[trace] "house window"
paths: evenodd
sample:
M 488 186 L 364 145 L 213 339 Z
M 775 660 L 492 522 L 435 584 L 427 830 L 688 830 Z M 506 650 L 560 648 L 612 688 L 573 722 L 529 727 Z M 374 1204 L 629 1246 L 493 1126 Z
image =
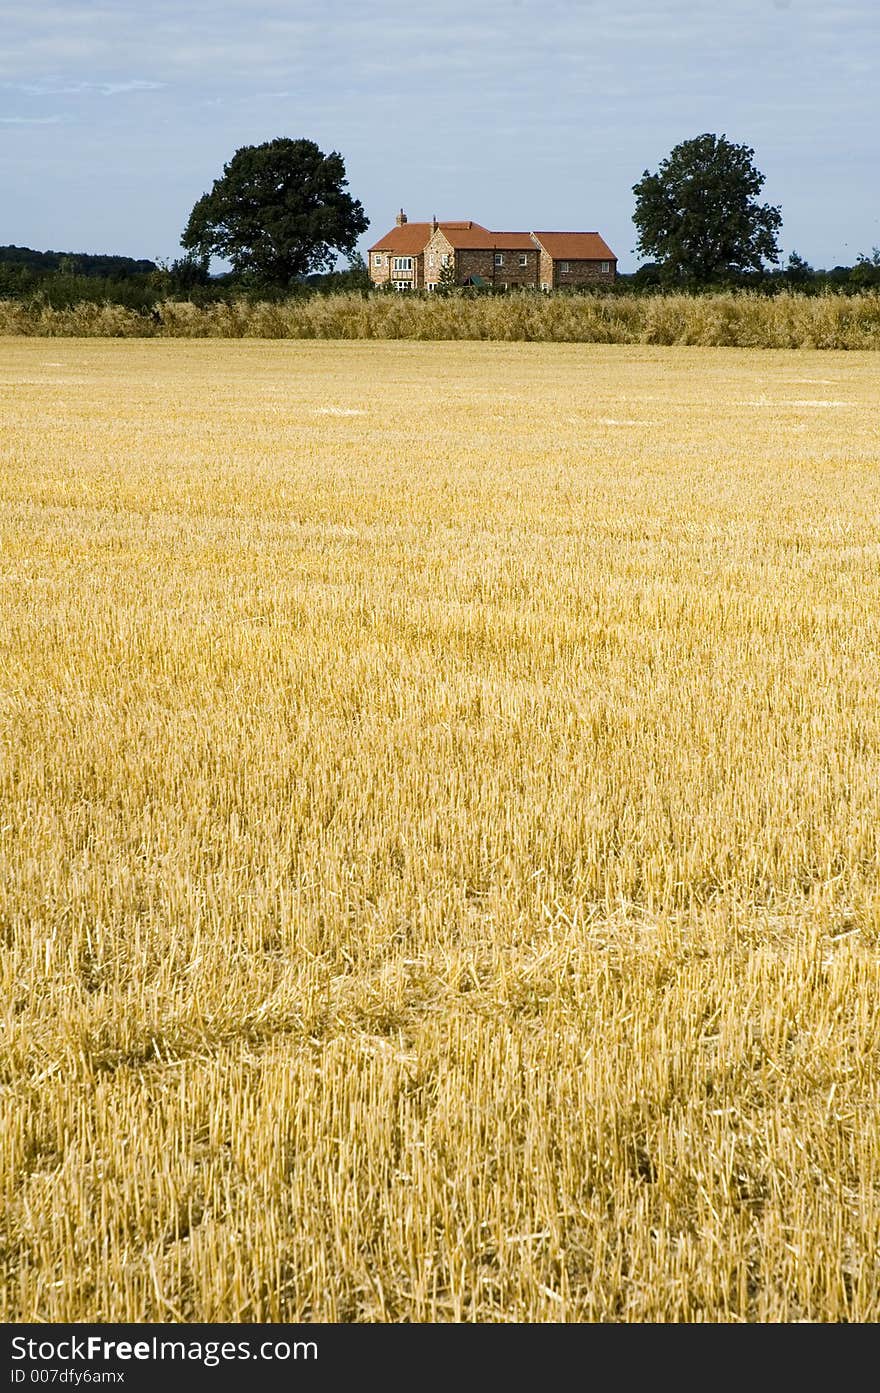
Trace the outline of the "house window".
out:
M 450 254 L 444 254 L 441 259 L 442 266 L 448 266 L 450 262 Z
M 428 265 L 433 268 L 435 265 L 435 258 L 433 253 L 428 256 Z
M 560 264 L 560 269 L 561 273 L 568 273 L 570 270 L 570 263 L 567 261 L 562 261 Z
M 395 257 L 393 260 L 393 269 L 398 272 L 403 271 L 412 271 L 413 257 Z
M 381 254 L 378 253 L 374 255 L 374 266 L 379 267 L 383 266 L 383 258 Z
M 502 253 L 496 253 L 494 257 L 494 264 L 497 268 L 503 266 L 504 262 L 504 258 Z
M 526 253 L 522 253 L 519 257 L 519 263 L 520 267 L 525 267 L 528 263 L 528 258 Z
M 426 290 L 430 292 L 436 290 L 437 286 L 437 282 L 426 282 Z
M 601 273 L 609 273 L 611 268 L 609 261 L 602 261 L 601 264 Z
M 394 282 L 395 290 L 399 292 L 404 291 L 409 291 L 411 288 L 411 282 L 407 280 L 399 280 Z

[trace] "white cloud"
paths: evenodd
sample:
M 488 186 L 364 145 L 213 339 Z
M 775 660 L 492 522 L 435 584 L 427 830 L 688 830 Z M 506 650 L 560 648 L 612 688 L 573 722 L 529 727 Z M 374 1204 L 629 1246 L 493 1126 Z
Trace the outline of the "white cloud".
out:
M 48 79 L 41 82 L 21 84 L 3 84 L 8 88 L 18 91 L 30 96 L 57 96 L 98 94 L 108 96 L 143 91 L 153 91 L 163 89 L 166 83 L 141 79 L 134 79 L 110 81 L 81 81 L 70 83 Z

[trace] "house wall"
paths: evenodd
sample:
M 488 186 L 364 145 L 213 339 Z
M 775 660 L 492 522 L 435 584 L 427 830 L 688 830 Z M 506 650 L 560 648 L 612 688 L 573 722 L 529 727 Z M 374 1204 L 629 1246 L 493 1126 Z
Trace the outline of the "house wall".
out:
M 458 249 L 456 263 L 456 282 L 461 285 L 471 276 L 478 275 L 491 284 L 495 279 L 495 270 L 492 251 L 488 249 Z
M 494 266 L 494 252 L 490 254 L 491 262 L 491 275 L 495 283 L 506 283 L 508 287 L 535 287 L 538 279 L 538 250 L 519 249 L 513 250 L 503 248 L 498 250 L 504 259 L 502 267 Z M 525 266 L 520 265 L 520 256 L 525 256 L 528 260 Z
M 410 282 L 414 288 L 424 287 L 424 253 L 413 257 L 413 265 L 412 272 L 394 272 L 393 267 L 393 258 L 401 254 L 393 252 L 382 251 L 383 264 L 379 268 L 375 264 L 375 253 L 370 253 L 369 260 L 369 271 L 371 280 L 375 286 L 384 286 L 390 281 L 395 281 L 405 280 Z
M 613 283 L 615 277 L 614 270 L 614 261 L 609 262 L 611 268 L 607 273 L 601 270 L 601 260 L 572 260 L 568 262 L 569 272 L 562 272 L 560 268 L 560 261 L 556 261 L 556 288 L 562 288 L 569 286 L 580 286 L 599 283 L 606 284 Z
M 491 248 L 470 248 L 454 249 L 440 229 L 429 240 L 424 257 L 424 284 L 429 283 L 439 284 L 442 273 L 444 256 L 454 256 L 456 284 L 462 284 L 473 276 L 478 275 L 491 284 L 505 283 L 510 287 L 524 286 L 533 287 L 537 284 L 538 260 L 538 250 L 517 250 L 501 249 L 500 253 L 504 258 L 503 266 L 495 266 L 495 250 Z M 525 266 L 520 265 L 520 255 L 525 255 L 528 260 Z
M 569 260 L 569 272 L 560 271 L 561 259 L 555 261 L 543 248 L 540 252 L 539 280 L 540 286 L 551 289 L 599 284 L 613 284 L 616 273 L 616 261 L 610 260 L 610 269 L 607 273 L 601 270 L 602 261 L 598 260 Z
M 438 228 L 432 235 L 425 249 L 423 261 L 423 285 L 430 284 L 439 284 L 443 268 L 443 256 L 450 256 L 455 257 L 455 252 L 442 230 Z
M 384 251 L 380 253 L 370 253 L 369 260 L 369 270 L 370 278 L 374 285 L 380 286 L 386 284 L 390 277 L 390 254 Z M 378 267 L 375 264 L 375 255 L 381 255 L 382 259 L 382 266 Z

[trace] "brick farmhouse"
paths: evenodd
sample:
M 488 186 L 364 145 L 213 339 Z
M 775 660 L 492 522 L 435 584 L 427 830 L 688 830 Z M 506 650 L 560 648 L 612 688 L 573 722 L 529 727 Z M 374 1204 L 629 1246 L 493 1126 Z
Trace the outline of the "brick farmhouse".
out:
M 401 208 L 394 227 L 369 249 L 369 274 L 374 286 L 392 285 L 395 290 L 435 290 L 443 280 L 458 285 L 487 285 L 500 289 L 529 288 L 546 290 L 612 283 L 616 277 L 617 259 L 597 232 L 494 232 L 473 221 L 410 222 Z

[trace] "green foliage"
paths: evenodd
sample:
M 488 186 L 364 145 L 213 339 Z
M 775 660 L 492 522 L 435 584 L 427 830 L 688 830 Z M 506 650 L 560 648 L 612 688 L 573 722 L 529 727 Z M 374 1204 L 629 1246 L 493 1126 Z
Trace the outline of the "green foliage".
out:
M 352 291 L 369 292 L 372 287 L 366 262 L 361 254 L 356 251 L 349 256 L 347 268 L 326 273 L 315 273 L 304 278 L 304 288 L 326 294 Z
M 365 291 L 369 291 L 372 284 L 365 259 L 359 252 L 355 251 L 349 256 L 347 269 L 341 272 L 332 273 L 341 281 L 338 287 L 341 291 L 347 289 Z
M 782 223 L 780 209 L 756 201 L 766 179 L 753 164 L 754 150 L 713 134 L 705 134 L 677 145 L 653 174 L 645 170 L 640 181 L 632 187 L 637 200 L 633 220 L 639 232 L 638 251 L 658 263 L 666 282 L 705 284 L 724 280 L 744 272 L 761 272 L 765 262 L 776 264 L 780 257 L 776 238 Z
M 437 285 L 438 292 L 447 293 L 455 288 L 456 284 L 455 265 L 455 252 L 448 254 L 448 259 L 444 261 L 441 267 Z
M 40 251 L 25 247 L 8 245 L 0 247 L 0 268 L 28 271 L 38 276 L 44 276 L 55 272 L 118 281 L 148 274 L 157 270 L 157 263 L 146 259 L 136 259 L 119 255 Z
M 808 262 L 795 251 L 791 251 L 785 269 L 784 278 L 787 285 L 793 288 L 802 288 L 810 283 L 816 274 Z
M 260 286 L 286 287 L 312 272 L 332 270 L 339 252 L 353 256 L 357 239 L 369 226 L 362 205 L 348 194 L 343 157 L 335 151 L 326 156 L 312 140 L 279 138 L 257 146 L 242 146 L 224 167 L 223 174 L 195 204 L 181 239 L 183 248 L 204 258 L 215 256 L 230 260 L 236 274 Z
M 119 280 L 59 271 L 41 276 L 27 269 L 0 266 L 0 300 L 7 299 L 34 303 L 58 310 L 69 310 L 81 305 L 97 305 L 110 303 L 139 312 L 149 312 L 156 303 L 159 294 L 147 276 L 131 277 Z
M 869 255 L 863 253 L 858 256 L 856 264 L 850 273 L 850 281 L 859 289 L 873 289 L 880 288 L 880 248 L 875 246 Z
M 168 264 L 161 262 L 159 271 L 153 280 L 167 293 L 187 293 L 210 284 L 209 259 L 196 253 L 188 253 Z

